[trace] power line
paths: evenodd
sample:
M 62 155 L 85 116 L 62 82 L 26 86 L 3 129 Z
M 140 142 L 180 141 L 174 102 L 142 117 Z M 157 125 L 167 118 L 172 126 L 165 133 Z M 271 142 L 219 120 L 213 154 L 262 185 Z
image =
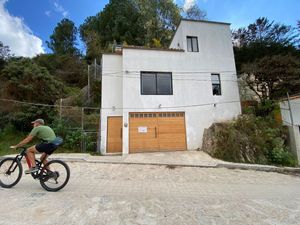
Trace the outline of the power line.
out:
M 11 99 L 0 99 L 0 101 L 12 102 L 15 103 L 27 105 L 39 106 L 46 107 L 55 107 L 53 108 L 57 107 L 70 108 L 77 108 L 94 109 L 99 109 L 100 111 L 100 108 L 92 107 L 88 107 L 72 106 L 63 106 L 63 105 L 61 106 L 56 104 L 50 105 L 51 104 L 36 103 L 20 101 Z
M 145 108 L 140 108 L 136 107 L 130 108 L 117 107 L 101 108 L 101 109 L 110 110 L 114 109 L 117 110 L 137 110 L 150 109 L 154 110 L 161 109 L 168 109 L 185 108 L 198 107 L 212 105 L 225 104 L 236 103 L 240 102 L 239 100 L 237 101 L 218 102 L 209 103 L 197 104 L 186 105 L 176 106 L 166 106 Z M 15 103 L 31 105 L 37 106 L 52 107 L 60 107 L 60 105 L 51 105 L 47 104 L 35 103 L 21 101 L 9 99 L 0 99 L 0 101 L 14 102 Z M 63 106 L 61 107 L 70 108 L 79 108 L 94 109 L 98 109 L 100 110 L 100 108 L 88 107 L 70 106 Z
M 115 78 L 113 77 L 127 78 L 136 79 L 140 79 L 140 75 L 117 75 L 118 73 L 114 74 L 116 75 L 108 74 L 102 74 L 103 77 L 110 77 Z M 211 79 L 205 79 L 189 78 L 172 78 L 172 80 L 176 80 L 189 81 L 198 81 L 207 82 L 211 82 Z M 220 79 L 221 82 L 238 82 L 238 80 L 236 79 L 233 80 L 229 79 Z M 121 74 L 120 72 L 119 74 Z

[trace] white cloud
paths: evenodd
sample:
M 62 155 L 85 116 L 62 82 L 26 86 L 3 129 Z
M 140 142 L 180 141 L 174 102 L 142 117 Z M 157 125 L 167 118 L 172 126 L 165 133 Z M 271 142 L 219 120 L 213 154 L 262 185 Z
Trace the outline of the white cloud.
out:
M 21 56 L 32 57 L 36 55 L 44 52 L 42 45 L 42 40 L 33 34 L 29 27 L 25 24 L 22 18 L 12 16 L 5 8 L 5 4 L 8 0 L 0 0 L 0 41 L 5 45 L 9 46 L 12 53 L 17 56 Z
M 58 12 L 62 14 L 64 16 L 62 17 L 67 17 L 69 14 L 70 13 L 61 6 L 63 5 L 60 5 L 58 1 L 54 1 L 53 4 L 56 12 Z
M 45 15 L 49 17 L 51 16 L 51 11 L 45 11 Z
M 196 0 L 185 0 L 183 8 L 185 12 L 186 11 L 194 5 L 196 4 Z

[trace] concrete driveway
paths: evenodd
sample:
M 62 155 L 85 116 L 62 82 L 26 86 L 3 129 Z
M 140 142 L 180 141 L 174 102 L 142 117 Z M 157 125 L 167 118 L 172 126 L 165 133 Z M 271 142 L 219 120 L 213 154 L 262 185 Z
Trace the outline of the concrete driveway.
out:
M 41 186 L 28 175 L 24 175 L 18 185 L 11 189 L 0 189 L 0 224 L 10 225 L 47 224 L 51 225 L 58 224 L 116 224 L 136 224 L 155 225 L 168 224 L 172 225 L 193 224 L 287 224 L 299 224 L 300 218 L 300 177 L 269 172 L 263 172 L 248 170 L 232 170 L 221 168 L 172 167 L 148 165 L 104 164 L 98 163 L 68 162 L 71 169 L 71 178 L 69 183 L 61 192 L 53 193 L 44 191 Z

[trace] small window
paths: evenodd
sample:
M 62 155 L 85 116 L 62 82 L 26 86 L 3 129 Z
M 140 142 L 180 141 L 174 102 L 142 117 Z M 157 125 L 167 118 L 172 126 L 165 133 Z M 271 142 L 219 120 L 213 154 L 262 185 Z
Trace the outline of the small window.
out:
M 173 94 L 172 85 L 172 73 L 152 72 L 141 72 L 141 94 L 144 95 L 171 95 Z
M 199 52 L 198 45 L 198 41 L 197 37 L 195 37 L 187 36 L 187 51 L 190 52 Z
M 221 95 L 221 88 L 220 75 L 218 74 L 211 74 L 212 87 L 213 95 Z

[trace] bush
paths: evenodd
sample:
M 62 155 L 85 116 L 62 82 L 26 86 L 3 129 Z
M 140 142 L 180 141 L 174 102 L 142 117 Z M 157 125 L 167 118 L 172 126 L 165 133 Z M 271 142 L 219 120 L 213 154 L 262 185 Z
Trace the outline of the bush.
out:
M 212 153 L 213 156 L 227 161 L 247 163 L 269 164 L 287 166 L 296 166 L 296 159 L 290 152 L 286 144 L 287 136 L 287 132 L 286 128 L 278 124 L 270 117 L 263 118 L 252 115 L 243 115 L 231 123 L 219 124 L 214 129 L 214 138 L 216 141 L 215 149 Z
M 93 141 L 93 137 L 85 135 L 81 129 L 78 129 L 74 130 L 68 121 L 64 120 L 57 119 L 55 120 L 54 120 L 51 126 L 57 135 L 62 137 L 64 140 L 64 147 L 69 149 L 76 150 L 81 149 L 81 143 L 84 143 L 86 151 L 95 151 L 95 147 Z
M 51 124 L 55 117 L 56 117 L 57 113 L 55 109 L 51 107 L 31 106 L 22 106 L 18 108 L 17 108 L 13 111 L 5 114 L 0 120 L 0 126 L 2 126 L 3 122 L 10 123 L 15 127 L 18 131 L 27 132 L 31 131 L 32 127 L 32 126 L 31 122 L 36 119 L 38 118 L 42 118 L 45 120 L 46 124 Z

